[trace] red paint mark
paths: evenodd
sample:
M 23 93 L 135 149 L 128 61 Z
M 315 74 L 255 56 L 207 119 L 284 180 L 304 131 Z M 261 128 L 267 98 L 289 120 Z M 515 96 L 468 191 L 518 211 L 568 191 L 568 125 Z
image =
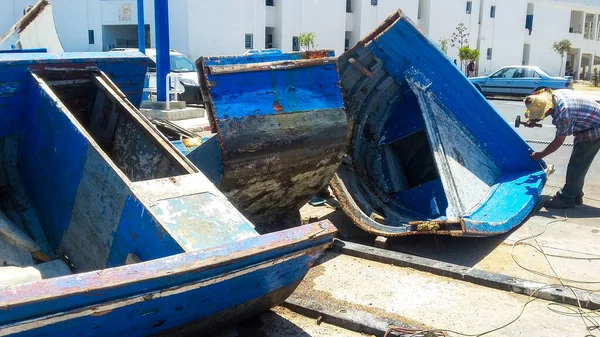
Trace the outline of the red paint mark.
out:
M 280 113 L 284 110 L 282 106 L 280 105 L 278 101 L 274 101 L 273 105 L 273 109 L 278 113 Z

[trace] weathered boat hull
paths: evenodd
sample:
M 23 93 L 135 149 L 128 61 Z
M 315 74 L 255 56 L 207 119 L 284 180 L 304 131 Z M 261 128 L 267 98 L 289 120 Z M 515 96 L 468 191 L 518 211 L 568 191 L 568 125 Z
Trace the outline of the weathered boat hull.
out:
M 213 132 L 217 133 L 218 141 L 211 146 L 218 146 L 219 157 L 215 161 L 207 163 L 201 149 L 195 156 L 188 156 L 203 172 L 214 171 L 214 166 L 220 166 L 218 174 L 209 174 L 213 181 L 238 208 L 257 225 L 282 224 L 317 192 L 328 183 L 338 166 L 346 143 L 347 127 L 335 59 L 331 58 L 334 53 L 327 51 L 314 51 L 302 53 L 282 53 L 271 49 L 247 55 L 199 58 L 198 65 L 201 86 Z
M 208 251 L 187 253 L 143 263 L 42 281 L 37 283 L 17 286 L 2 292 L 0 308 L 4 312 L 0 318 L 0 336 L 144 336 L 160 333 L 176 327 L 177 335 L 193 335 L 258 314 L 283 301 L 289 296 L 321 253 L 331 242 L 330 237 L 322 233 L 331 233 L 333 226 L 323 223 L 301 228 L 262 236 Z
M 344 161 L 332 183 L 333 189 L 345 212 L 359 227 L 373 234 L 391 236 L 434 233 L 438 234 L 480 236 L 495 235 L 509 230 L 520 223 L 534 208 L 545 182 L 544 163 L 532 161 L 529 156 L 531 149 L 499 115 L 438 47 L 399 11 L 391 16 L 377 29 L 339 58 L 340 76 L 350 125 L 351 139 Z
M 30 8 L 28 12 L 3 35 L 0 38 L 0 50 L 21 49 L 43 49 L 53 53 L 60 53 L 64 51 L 56 30 L 53 14 L 52 5 L 49 0 L 39 0 L 35 5 Z
M 211 329 L 257 313 L 281 302 L 290 294 L 325 248 L 331 244 L 336 230 L 331 223 L 323 222 L 263 235 L 238 211 L 213 184 L 143 117 L 136 108 L 140 103 L 147 60 L 139 53 L 85 53 L 56 55 L 32 54 L 0 55 L 0 190 L 5 191 L 0 199 L 0 209 L 18 226 L 35 238 L 46 256 L 65 261 L 75 274 L 0 289 L 0 336 L 103 336 L 116 335 L 139 336 L 161 333 L 183 325 L 191 335 L 194 328 Z

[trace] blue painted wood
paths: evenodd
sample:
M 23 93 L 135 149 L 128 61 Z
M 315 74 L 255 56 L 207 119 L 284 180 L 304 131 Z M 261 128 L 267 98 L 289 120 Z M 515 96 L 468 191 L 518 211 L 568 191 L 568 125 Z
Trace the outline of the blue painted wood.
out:
M 472 134 L 485 149 L 498 167 L 503 170 L 528 170 L 533 173 L 539 170 L 539 164 L 530 160 L 528 152 L 530 148 L 527 144 L 503 119 L 494 109 L 484 96 L 479 93 L 467 79 L 453 64 L 446 54 L 440 51 L 435 42 L 419 31 L 410 19 L 403 15 L 394 24 L 391 29 L 380 35 L 366 48 L 379 59 L 389 74 L 397 80 L 403 80 L 407 77 L 410 81 L 424 85 L 429 85 L 428 90 L 435 93 L 441 103 L 454 113 L 459 120 Z M 397 67 L 398 63 L 402 64 L 407 63 L 413 67 L 409 73 Z M 412 48 L 405 48 L 408 44 Z
M 237 311 L 243 312 L 249 307 L 260 312 L 268 309 L 289 295 L 308 270 L 307 265 L 313 262 L 314 258 L 304 255 L 290 261 L 285 261 L 236 278 L 209 285 L 197 290 L 186 291 L 180 294 L 153 299 L 151 294 L 148 299 L 125 307 L 121 307 L 100 313 L 101 317 L 89 315 L 47 326 L 35 330 L 13 335 L 30 337 L 43 336 L 146 336 L 172 329 L 174 335 L 182 335 L 182 331 L 178 327 L 194 320 L 202 320 L 194 329 L 194 336 L 231 323 L 222 317 L 235 317 Z M 266 297 L 265 302 L 257 308 L 252 308 L 253 302 L 257 302 L 257 294 Z M 287 290 L 284 296 L 276 292 L 281 289 Z M 220 314 L 222 318 L 211 319 L 211 315 L 217 318 Z
M 313 110 L 339 108 L 343 105 L 339 87 L 336 83 L 339 78 L 334 64 L 327 64 L 322 66 L 275 71 L 246 72 L 224 75 L 209 75 L 207 80 L 216 82 L 215 86 L 210 89 L 217 119 L 231 119 L 249 116 L 299 112 L 304 111 L 309 107 Z
M 215 136 L 212 136 L 195 149 L 187 154 L 186 155 L 191 162 L 215 185 L 219 185 L 221 181 L 222 171 L 221 151 L 219 143 L 219 138 Z
M 43 73 L 44 68 L 50 65 L 63 67 L 68 66 L 78 69 L 88 68 L 92 69 L 96 68 L 101 70 L 109 76 L 126 95 L 135 107 L 140 107 L 143 90 L 143 85 L 147 68 L 147 59 L 144 55 L 137 52 L 110 52 L 106 53 L 66 53 L 58 55 L 52 54 L 0 54 L 0 73 L 3 77 L 0 81 L 0 91 L 16 90 L 11 86 L 3 84 L 14 78 L 21 84 L 19 92 L 23 92 L 25 87 L 22 83 L 30 68 L 39 73 Z
M 142 203 L 133 196 L 129 195 L 125 201 L 119 225 L 113 237 L 110 253 L 106 267 L 108 268 L 124 265 L 128 254 L 133 253 L 143 261 L 147 261 L 182 253 L 184 250 L 151 214 Z
M 423 216 L 423 215 L 430 219 L 435 219 L 445 215 L 445 210 L 448 205 L 440 179 L 437 179 L 411 189 L 391 195 L 392 197 L 400 202 L 405 207 Z
M 94 315 L 94 311 L 84 313 L 83 317 L 70 319 L 67 324 L 53 324 L 48 327 L 32 327 L 23 334 L 35 336 L 50 332 L 68 336 L 75 336 L 79 333 L 85 336 L 102 336 L 114 328 L 134 336 L 144 336 L 149 331 L 158 332 L 170 327 L 180 325 L 194 318 L 208 318 L 222 309 L 251 301 L 287 286 L 291 286 L 284 298 L 290 293 L 319 255 L 323 245 L 330 245 L 335 227 L 323 223 L 305 226 L 235 242 L 214 249 L 182 254 L 145 263 L 109 269 L 102 272 L 93 272 L 44 281 L 37 284 L 27 284 L 15 287 L 0 299 L 0 308 L 6 308 L 0 319 L 0 328 L 29 319 L 37 320 L 52 314 L 64 315 L 84 307 L 93 308 L 114 300 L 140 297 L 146 295 L 146 300 L 129 302 L 123 309 L 117 309 L 121 318 L 118 323 L 106 312 L 102 315 Z M 174 295 L 167 305 L 159 303 L 152 306 L 158 314 L 153 321 L 145 321 L 143 317 L 149 314 L 145 303 L 155 296 L 147 294 L 166 290 L 170 288 L 181 289 L 181 296 Z M 207 305 L 191 305 L 185 298 L 209 298 Z M 209 281 L 207 286 L 189 290 L 180 288 L 201 281 Z M 245 277 L 243 272 L 236 276 L 235 272 L 240 272 L 251 266 L 258 267 L 257 272 Z M 181 306 L 187 308 L 188 314 L 184 316 L 172 314 Z M 210 280 L 221 275 L 230 275 L 226 280 L 214 282 Z M 160 320 L 166 318 L 171 321 L 164 326 L 154 326 Z M 87 324 L 94 316 L 97 320 L 93 326 Z
M 144 149 L 156 150 L 168 160 L 159 164 L 183 161 L 129 104 L 120 105 L 124 112 L 117 124 L 113 141 L 120 143 L 111 148 L 99 146 L 104 126 L 78 121 L 49 88 L 70 77 L 69 67 L 80 74 L 96 68 L 105 71 L 129 97 L 137 97 L 136 88 L 142 86 L 145 68 L 138 54 L 88 54 L 46 55 L 0 55 L 0 86 L 5 92 L 0 101 L 0 120 L 8 121 L 11 125 L 0 127 L 0 138 L 10 136 L 19 141 L 18 158 L 8 158 L 15 164 L 28 202 L 33 206 L 24 217 L 29 221 L 37 217 L 56 253 L 67 255 L 74 264 L 76 275 L 41 281 L 0 290 L 0 333 L 18 336 L 98 336 L 117 335 L 142 336 L 167 330 L 204 332 L 263 311 L 282 302 L 291 293 L 320 255 L 331 243 L 336 230 L 328 221 L 259 236 L 253 227 L 206 177 L 187 164 L 175 169 L 166 166 L 159 170 L 171 173 L 161 179 L 133 182 L 128 177 L 127 166 L 139 159 L 128 148 L 131 139 L 144 138 Z M 139 257 L 143 262 L 124 266 L 129 253 Z M 16 82 L 24 89 L 18 93 L 4 82 Z M 201 319 L 192 326 L 177 327 Z M 49 68 L 60 69 L 60 73 L 50 73 Z
M 231 65 L 240 64 L 247 64 L 267 62 L 286 61 L 303 59 L 307 58 L 307 52 L 298 52 L 284 53 L 277 49 L 267 49 L 265 50 L 254 50 L 244 55 L 221 56 L 209 57 L 204 58 L 207 66 Z M 332 57 L 336 56 L 333 50 L 329 50 L 324 52 L 322 56 Z
M 167 233 L 181 246 L 184 251 L 195 251 L 219 246 L 233 241 L 237 241 L 258 235 L 253 226 L 243 215 L 236 211 L 220 191 L 201 173 L 180 176 L 132 183 L 132 189 L 140 200 L 144 200 L 149 210 Z
M 4 54 L 21 53 L 47 53 L 47 49 L 45 48 L 33 48 L 29 49 L 20 49 L 4 50 L 0 50 L 0 54 Z
M 201 73 L 201 88 L 211 123 L 218 131 L 221 165 L 206 161 L 201 152 L 189 157 L 195 165 L 219 182 L 219 187 L 235 205 L 252 221 L 258 224 L 275 224 L 288 219 L 320 189 L 325 186 L 339 164 L 346 140 L 347 124 L 335 61 L 324 56 L 332 55 L 332 51 L 316 51 L 289 54 L 278 51 L 257 51 L 241 56 L 223 56 L 198 59 L 197 63 Z
M 533 210 L 546 180 L 544 163 L 532 161 L 529 155 L 531 149 L 504 120 L 437 46 L 415 26 L 413 22 L 399 11 L 384 21 L 381 26 L 340 57 L 340 75 L 349 117 L 353 122 L 351 145 L 352 169 L 342 168 L 333 188 L 340 198 L 356 201 L 344 203 L 344 208 L 361 228 L 379 235 L 395 236 L 418 233 L 432 233 L 426 225 L 420 231 L 418 225 L 432 221 L 439 224 L 438 234 L 485 236 L 506 232 L 521 222 Z M 385 150 L 396 142 L 419 130 L 425 130 L 432 153 L 431 159 L 415 157 L 409 162 L 402 163 L 401 154 Z M 431 169 L 432 164 L 440 178 L 411 187 L 397 177 L 409 169 Z M 374 210 L 386 219 L 383 225 L 368 217 Z
M 50 242 L 55 249 L 59 248 L 63 235 L 68 227 L 79 184 L 83 175 L 83 171 L 87 158 L 87 146 L 85 138 L 77 128 L 38 84 L 32 80 L 28 81 L 27 104 L 23 116 L 24 122 L 19 153 L 19 159 L 24 185 L 32 204 L 39 215 L 41 224 L 45 228 Z

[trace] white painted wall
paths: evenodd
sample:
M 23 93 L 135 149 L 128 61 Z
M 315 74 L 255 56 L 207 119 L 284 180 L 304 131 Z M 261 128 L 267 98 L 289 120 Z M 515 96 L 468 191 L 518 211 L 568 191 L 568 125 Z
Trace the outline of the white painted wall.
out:
M 407 16 L 416 22 L 418 13 L 419 1 L 411 0 L 378 0 L 377 6 L 371 6 L 371 0 L 353 0 L 353 4 L 355 8 L 353 14 L 355 22 L 354 28 L 357 34 L 363 37 L 367 35 L 376 28 L 388 17 L 396 11 L 400 10 Z
M 196 0 L 171 0 L 170 8 L 171 47 L 194 59 L 202 55 L 237 54 L 245 52 L 244 39 L 246 33 L 253 34 L 254 48 L 265 48 L 265 27 L 273 27 L 273 47 L 288 51 L 292 51 L 292 38 L 303 32 L 315 32 L 317 48 L 332 48 L 339 56 L 343 51 L 346 36 L 350 39 L 350 47 L 378 26 L 382 21 L 399 8 L 437 42 L 442 38 L 450 38 L 458 23 L 463 22 L 469 29 L 469 47 L 474 48 L 479 46 L 481 57 L 478 63 L 480 75 L 505 65 L 521 63 L 524 43 L 531 45 L 529 63 L 558 73 L 561 58 L 551 49 L 552 43 L 563 38 L 570 38 L 579 61 L 579 54 L 600 54 L 600 40 L 585 40 L 582 34 L 570 34 L 568 30 L 572 9 L 595 15 L 600 14 L 600 0 L 472 0 L 471 15 L 465 12 L 467 0 L 378 0 L 377 6 L 371 6 L 371 0 L 352 0 L 353 13 L 346 13 L 346 0 L 275 0 L 275 7 L 265 6 L 265 0 L 222 0 L 218 1 Z M 101 51 L 107 48 L 103 44 L 103 26 L 137 25 L 137 0 L 53 0 L 55 22 L 59 37 L 66 51 Z M 0 14 L 0 35 L 20 18 L 24 7 L 34 4 L 37 0 L 0 0 L 2 7 Z M 528 2 L 534 3 L 534 26 L 532 35 L 528 35 L 524 29 Z M 152 47 L 154 44 L 153 0 L 145 0 L 146 24 L 150 25 Z M 120 17 L 120 9 L 127 4 L 131 12 L 128 18 Z M 88 30 L 94 30 L 95 44 L 88 44 Z M 489 12 L 492 5 L 496 5 L 496 18 L 489 18 Z M 457 58 L 457 48 L 449 48 L 450 59 Z M 487 48 L 492 48 L 493 53 L 491 61 L 486 59 Z
M 170 6 L 169 11 L 170 47 L 185 55 L 190 56 L 190 46 L 191 38 L 194 34 L 189 28 L 190 19 L 189 14 L 189 7 L 190 5 L 188 0 L 178 0 L 180 3 L 176 6 Z
M 185 53 L 193 59 L 203 56 L 211 56 L 223 54 L 239 54 L 245 52 L 245 33 L 253 34 L 254 49 L 264 48 L 265 38 L 266 6 L 264 0 L 220 0 L 217 5 L 211 1 L 189 1 L 187 8 L 187 15 L 189 35 L 189 50 Z M 171 31 L 171 36 L 180 32 Z
M 431 1 L 433 0 L 420 0 L 418 5 L 418 9 L 417 18 L 419 25 L 425 34 L 429 34 L 430 21 L 430 17 L 429 12 L 430 14 Z
M 479 4 L 481 0 L 472 0 L 471 14 L 466 14 L 466 1 L 460 0 L 430 0 L 429 13 L 422 13 L 421 20 L 426 20 L 428 23 L 428 34 L 436 43 L 441 39 L 450 39 L 456 28 L 459 23 L 464 23 L 468 30 L 469 35 L 468 40 L 470 48 L 476 48 L 478 32 Z M 458 59 L 458 47 L 451 47 L 449 41 L 448 48 L 448 56 L 452 59 Z
M 481 6 L 481 24 L 479 48 L 481 55 L 477 63 L 479 75 L 485 75 L 503 66 L 510 65 L 521 65 L 525 40 L 525 27 L 527 7 L 527 2 L 522 0 L 483 0 Z M 487 49 L 492 47 L 492 56 L 491 60 L 487 60 Z M 495 18 L 490 17 L 492 6 L 495 6 Z
M 552 50 L 552 44 L 564 38 L 568 38 L 575 42 L 575 40 L 582 41 L 574 34 L 570 34 L 568 31 L 571 14 L 570 8 L 540 2 L 536 2 L 534 8 L 534 19 L 533 28 L 531 36 L 527 36 L 527 40 L 531 45 L 530 64 L 539 66 L 557 74 L 560 67 L 560 56 Z M 552 20 L 544 20 L 544 18 L 552 18 Z
M 346 5 L 345 0 L 304 0 L 302 1 L 293 1 L 300 4 L 300 26 L 290 30 L 295 32 L 294 37 L 300 33 L 305 32 L 311 32 L 315 33 L 315 49 L 331 49 L 335 50 L 336 55 L 340 55 L 344 52 L 344 48 L 346 25 Z M 292 41 L 292 35 L 283 38 Z

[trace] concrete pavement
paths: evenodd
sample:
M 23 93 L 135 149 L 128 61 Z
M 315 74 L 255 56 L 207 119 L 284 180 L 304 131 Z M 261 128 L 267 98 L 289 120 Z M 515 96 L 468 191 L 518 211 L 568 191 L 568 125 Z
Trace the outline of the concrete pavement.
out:
M 554 273 L 566 284 L 587 289 L 600 289 L 600 251 L 597 244 L 600 234 L 600 157 L 596 157 L 586 180 L 584 205 L 568 211 L 540 209 L 520 226 L 509 233 L 491 238 L 457 238 L 438 236 L 419 236 L 390 239 L 391 249 L 450 263 L 547 284 L 560 283 Z M 467 333 L 477 333 L 500 325 L 518 314 L 527 297 L 452 280 L 405 268 L 396 268 L 342 255 L 331 253 L 322 265 L 313 270 L 297 292 L 296 296 L 324 296 L 327 302 L 342 306 L 361 307 L 369 312 L 371 308 L 381 315 L 387 314 L 419 325 L 460 330 Z M 567 317 L 548 310 L 548 302 L 539 300 L 526 310 L 521 320 L 492 336 L 585 336 L 585 327 L 579 317 Z M 373 245 L 374 238 L 357 229 L 336 205 L 333 199 L 318 208 L 307 204 L 301 211 L 304 218 L 329 218 L 340 230 L 340 236 L 347 240 Z M 556 165 L 556 171 L 548 182 L 543 194 L 552 196 L 564 183 L 567 164 L 572 147 L 566 146 L 547 158 L 547 162 Z M 525 111 L 521 101 L 490 101 L 508 124 L 513 125 L 515 116 Z M 520 127 L 516 132 L 527 140 L 547 142 L 553 140 L 554 128 L 529 129 Z M 534 150 L 542 150 L 545 144 L 531 143 Z M 539 244 L 547 256 L 533 248 Z M 543 123 L 552 124 L 549 118 Z

